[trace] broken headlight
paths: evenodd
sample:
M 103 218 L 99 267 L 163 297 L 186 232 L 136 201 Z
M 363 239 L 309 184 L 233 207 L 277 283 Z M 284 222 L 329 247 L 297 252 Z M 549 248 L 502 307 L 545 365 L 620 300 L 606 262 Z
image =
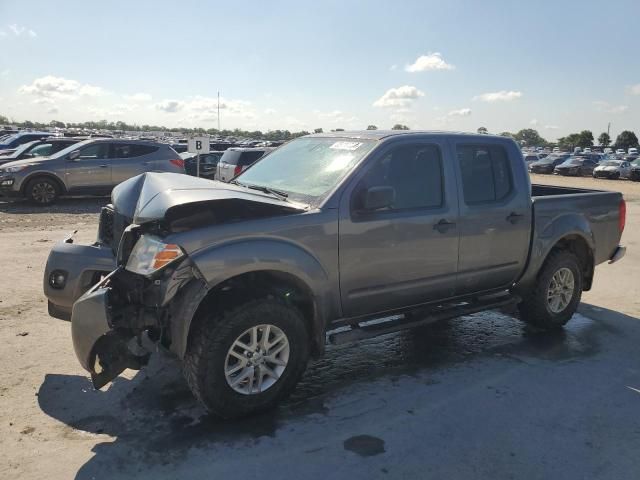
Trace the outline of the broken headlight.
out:
M 184 256 L 183 250 L 176 244 L 169 244 L 165 243 L 158 237 L 150 235 L 142 235 L 135 244 L 126 264 L 126 270 L 139 274 L 147 276 L 152 274 Z

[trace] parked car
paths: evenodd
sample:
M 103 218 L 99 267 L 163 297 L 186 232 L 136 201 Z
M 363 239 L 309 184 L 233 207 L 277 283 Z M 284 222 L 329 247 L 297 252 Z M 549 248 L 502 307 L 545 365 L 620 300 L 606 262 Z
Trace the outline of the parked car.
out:
M 571 157 L 554 168 L 554 174 L 575 176 L 592 175 L 594 170 L 598 164 L 589 158 L 579 157 Z
M 218 163 L 224 152 L 220 151 L 212 151 L 212 152 L 200 154 L 200 177 L 207 178 L 213 180 L 215 177 Z M 188 175 L 197 176 L 197 154 L 186 152 L 179 155 L 185 162 L 185 170 Z
M 624 149 L 620 148 L 615 151 L 615 153 L 618 155 L 625 155 L 626 153 Z
M 25 143 L 26 143 L 48 137 L 53 136 L 53 133 L 48 132 L 22 131 L 17 133 L 0 140 L 0 150 L 9 149 L 14 149 Z
M 631 168 L 629 174 L 629 179 L 633 181 L 640 181 L 640 159 L 637 159 L 632 162 L 631 163 Z
M 150 356 L 136 340 L 143 336 L 179 357 L 192 392 L 207 409 L 223 417 L 237 417 L 272 407 L 294 389 L 310 357 L 323 354 L 327 332 L 331 343 L 346 343 L 488 309 L 519 304 L 520 318 L 540 329 L 560 329 L 575 313 L 583 291 L 591 289 L 595 264 L 618 261 L 626 251 L 619 243 L 625 222 L 625 203 L 620 193 L 530 184 L 520 150 L 514 140 L 496 136 L 424 132 L 370 131 L 313 135 L 295 139 L 253 165 L 230 184 L 171 174 L 146 173 L 124 182 L 113 191 L 112 204 L 102 211 L 98 242 L 91 247 L 61 242 L 51 250 L 44 274 L 44 289 L 53 316 L 70 319 L 73 345 L 81 365 L 90 372 L 95 387 L 102 387 L 126 368 L 140 368 Z
M 229 182 L 262 157 L 274 149 L 269 147 L 249 148 L 234 147 L 225 150 L 223 155 L 220 159 L 217 168 L 216 179 L 222 181 Z
M 528 165 L 534 162 L 536 162 L 540 161 L 542 157 L 539 156 L 539 154 L 533 153 L 523 153 L 523 157 L 526 164 Z
M 24 197 L 39 205 L 48 205 L 53 203 L 62 195 L 106 195 L 119 183 L 144 172 L 157 171 L 184 173 L 184 162 L 175 151 L 165 144 L 143 141 L 107 139 L 88 139 L 70 146 L 51 156 L 15 161 L 0 166 L 0 196 L 17 197 Z
M 51 137 L 44 140 L 38 140 L 23 144 L 11 152 L 4 155 L 0 155 L 0 165 L 19 160 L 52 155 L 64 149 L 81 141 L 83 139 L 65 138 L 55 138 Z
M 550 174 L 554 172 L 555 167 L 559 165 L 565 161 L 570 157 L 570 154 L 553 154 L 546 157 L 536 162 L 529 164 L 528 169 L 532 173 Z
M 605 160 L 596 167 L 593 172 L 593 178 L 607 178 L 611 179 L 628 178 L 631 171 L 631 165 L 629 162 L 621 160 Z
M 638 156 L 639 152 L 638 153 L 638 148 L 634 147 L 630 147 L 628 150 L 628 154 L 630 155 L 634 155 Z

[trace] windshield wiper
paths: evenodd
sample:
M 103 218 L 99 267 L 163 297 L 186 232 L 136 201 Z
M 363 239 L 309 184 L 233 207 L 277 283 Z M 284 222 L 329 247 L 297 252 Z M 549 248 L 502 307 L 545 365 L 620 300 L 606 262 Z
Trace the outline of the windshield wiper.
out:
M 247 184 L 242 183 L 236 180 L 233 180 L 228 183 L 237 185 L 242 187 L 260 191 L 264 193 L 270 194 L 281 198 L 282 199 L 287 199 L 288 194 L 285 192 L 261 185 Z
M 246 187 L 250 189 L 258 190 L 259 191 L 277 196 L 283 198 L 281 199 L 285 199 L 289 196 L 286 192 L 280 191 L 269 187 L 258 185 L 247 184 Z

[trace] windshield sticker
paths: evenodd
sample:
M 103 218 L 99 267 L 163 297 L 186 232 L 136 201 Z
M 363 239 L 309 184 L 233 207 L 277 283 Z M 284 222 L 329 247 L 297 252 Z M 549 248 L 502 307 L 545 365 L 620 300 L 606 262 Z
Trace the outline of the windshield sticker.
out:
M 329 147 L 332 149 L 341 150 L 354 151 L 358 149 L 362 144 L 361 142 L 360 142 L 339 141 L 334 143 L 334 144 Z

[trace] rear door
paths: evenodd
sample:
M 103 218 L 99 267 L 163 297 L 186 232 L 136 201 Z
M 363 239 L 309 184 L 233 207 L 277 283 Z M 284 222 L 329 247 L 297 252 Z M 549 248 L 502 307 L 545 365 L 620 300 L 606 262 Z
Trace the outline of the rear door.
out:
M 418 142 L 411 140 L 385 148 L 365 164 L 343 194 L 340 203 L 339 238 L 339 257 L 340 289 L 344 316 L 358 316 L 454 296 L 458 258 L 458 210 L 455 177 L 451 161 L 445 161 L 446 144 L 435 141 Z M 395 190 L 395 200 L 391 208 L 374 211 L 365 211 L 362 197 L 367 189 L 380 186 L 391 187 Z
M 111 167 L 109 163 L 109 143 L 105 142 L 96 142 L 79 148 L 80 153 L 79 157 L 74 160 L 67 160 L 65 169 L 66 183 L 68 188 L 71 193 L 77 193 L 98 194 L 103 193 L 108 190 L 111 183 Z
M 112 187 L 130 178 L 143 173 L 154 170 L 154 161 L 152 154 L 158 150 L 158 147 L 129 143 L 112 143 L 111 150 L 112 180 Z
M 458 170 L 458 190 L 460 206 L 460 242 L 458 272 L 458 294 L 466 294 L 510 286 L 524 268 L 529 249 L 531 220 L 531 203 L 529 193 L 521 190 L 529 187 L 528 181 L 522 177 L 527 174 L 512 159 L 517 158 L 514 146 L 509 152 L 503 143 L 491 142 L 480 144 L 461 141 L 453 143 L 457 158 L 455 163 Z

